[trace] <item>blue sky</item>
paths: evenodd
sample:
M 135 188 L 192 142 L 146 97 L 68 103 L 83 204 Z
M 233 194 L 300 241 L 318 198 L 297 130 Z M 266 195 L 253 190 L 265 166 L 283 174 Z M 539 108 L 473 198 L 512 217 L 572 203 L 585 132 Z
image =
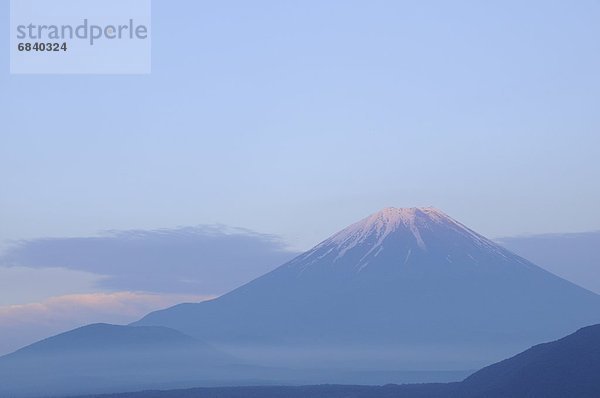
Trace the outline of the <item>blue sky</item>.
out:
M 0 153 L 2 239 L 90 234 L 100 230 L 167 227 L 218 222 L 281 235 L 300 248 L 305 248 L 350 222 L 385 206 L 436 206 L 492 237 L 531 232 L 581 231 L 600 228 L 599 210 L 590 205 L 600 201 L 600 115 L 596 110 L 600 99 L 600 5 L 597 1 L 407 2 L 312 1 L 207 2 L 153 1 L 153 73 L 149 76 L 9 76 L 7 50 L 0 53 L 6 72 L 0 75 L 0 109 L 4 109 Z M 3 1 L 2 18 L 8 17 L 8 1 Z
M 136 76 L 22 76 L 9 74 L 8 36 L 1 37 L 0 110 L 0 242 L 51 237 L 87 237 L 106 230 L 149 230 L 218 223 L 281 236 L 294 250 L 305 249 L 345 226 L 383 207 L 434 206 L 490 237 L 535 233 L 600 230 L 600 96 L 600 3 L 596 1 L 287 1 L 153 1 L 152 74 Z M 1 2 L 0 19 L 8 21 L 8 0 Z

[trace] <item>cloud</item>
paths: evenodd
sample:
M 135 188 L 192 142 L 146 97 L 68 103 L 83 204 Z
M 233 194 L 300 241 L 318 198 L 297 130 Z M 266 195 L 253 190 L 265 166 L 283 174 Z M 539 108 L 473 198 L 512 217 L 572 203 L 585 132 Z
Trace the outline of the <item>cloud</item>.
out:
M 88 272 L 64 269 L 65 268 L 52 268 L 38 269 L 27 267 L 14 267 L 4 268 L 0 267 L 0 306 L 38 301 L 45 299 L 49 297 L 78 293 L 86 293 L 97 292 L 100 290 L 97 286 L 105 277 Z
M 500 238 L 496 240 L 503 246 L 555 274 L 583 287 L 600 294 L 600 245 L 600 231 L 592 232 L 551 234 Z
M 85 272 L 105 276 L 94 283 L 97 288 L 114 291 L 127 290 L 156 292 L 218 295 L 237 287 L 287 261 L 295 255 L 280 238 L 243 229 L 220 226 L 198 226 L 145 231 L 139 230 L 110 232 L 102 236 L 74 238 L 46 238 L 23 241 L 7 249 L 0 257 L 0 266 L 9 267 L 17 266 L 40 269 L 47 268 L 60 268 Z
M 125 291 L 125 292 L 80 294 L 52 297 L 42 301 L 33 303 L 16 305 L 0 306 L 0 355 L 6 354 L 26 345 L 42 339 L 86 324 L 100 322 L 120 324 L 127 324 L 140 318 L 149 312 L 183 302 L 197 302 L 212 298 L 206 296 L 167 294 L 151 294 Z

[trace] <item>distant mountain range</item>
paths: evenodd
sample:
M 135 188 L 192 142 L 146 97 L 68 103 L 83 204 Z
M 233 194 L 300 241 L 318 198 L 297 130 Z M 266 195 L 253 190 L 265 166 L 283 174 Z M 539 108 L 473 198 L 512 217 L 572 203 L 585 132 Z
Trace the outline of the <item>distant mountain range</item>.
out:
M 469 371 L 507 357 L 540 342 L 556 339 L 581 327 L 600 322 L 600 296 L 556 276 L 496 244 L 434 208 L 384 209 L 346 228 L 277 269 L 217 299 L 195 304 L 183 304 L 150 314 L 130 326 L 92 325 L 51 338 L 0 358 L 0 390 L 24 394 L 98 392 L 145 388 L 172 388 L 203 385 L 342 383 L 374 384 L 392 382 L 461 380 Z M 493 391 L 477 373 L 460 386 L 473 386 L 464 395 L 482 386 Z M 438 370 L 457 372 L 450 378 Z M 407 375 L 412 371 L 421 371 L 420 375 Z
M 234 361 L 231 357 L 200 341 L 175 330 L 163 327 L 137 327 L 102 324 L 93 324 L 43 340 L 0 358 L 0 397 L 16 395 L 33 396 L 43 396 L 59 394 L 73 394 L 88 391 L 123 391 L 137 385 L 168 385 L 173 380 L 197 379 L 198 373 L 210 374 L 209 371 Z
M 207 388 L 173 391 L 146 391 L 142 393 L 128 393 L 103 396 L 107 398 L 256 398 L 441 398 L 600 398 L 600 329 L 600 324 L 580 329 L 575 333 L 556 341 L 535 346 L 511 358 L 487 367 L 477 372 L 460 383 L 438 384 L 388 385 L 381 387 L 357 386 L 348 385 L 344 386 L 329 385 L 294 387 L 249 387 Z

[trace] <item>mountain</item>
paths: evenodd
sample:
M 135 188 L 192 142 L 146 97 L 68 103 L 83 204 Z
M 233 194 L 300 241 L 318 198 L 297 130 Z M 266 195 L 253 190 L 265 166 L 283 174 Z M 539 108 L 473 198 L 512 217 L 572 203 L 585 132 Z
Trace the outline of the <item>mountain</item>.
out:
M 586 325 L 600 323 L 600 297 L 546 271 L 480 235 L 435 208 L 387 209 L 357 222 L 275 270 L 215 300 L 194 304 L 183 304 L 152 313 L 130 326 L 91 325 L 43 340 L 0 359 L 0 396 L 38 396 L 206 386 L 332 383 L 370 384 L 461 380 L 459 375 L 512 355 L 542 341 L 550 341 Z M 590 351 L 592 357 L 581 354 L 596 340 L 574 344 L 567 350 L 537 356 L 525 353 L 510 360 L 507 367 L 501 363 L 485 369 L 462 382 L 420 390 L 409 387 L 400 390 L 424 395 L 463 398 L 493 397 L 524 390 L 530 377 L 534 386 L 543 384 L 546 377 L 563 378 L 585 386 L 591 374 L 576 369 L 592 364 L 597 351 Z
M 85 353 L 101 353 L 105 356 L 107 352 L 113 351 L 118 352 L 125 349 L 130 350 L 143 351 L 154 350 L 163 347 L 187 349 L 191 347 L 199 347 L 210 353 L 210 347 L 201 343 L 197 340 L 178 331 L 164 327 L 138 327 L 103 324 L 99 323 L 85 326 L 51 337 L 30 345 L 4 357 L 5 358 L 25 358 L 31 356 L 40 356 L 65 355 Z M 218 354 L 211 352 L 213 356 Z
M 600 324 L 583 328 L 574 333 L 556 341 L 537 345 L 513 357 L 487 367 L 475 373 L 462 382 L 457 396 L 461 398 L 501 398 L 505 397 L 518 398 L 593 398 L 600 397 Z
M 175 386 L 179 381 L 197 378 L 203 369 L 226 364 L 233 361 L 231 357 L 200 341 L 175 330 L 163 327 L 139 327 L 102 324 L 93 324 L 64 333 L 38 342 L 0 358 L 0 396 L 25 396 L 69 394 L 96 391 L 121 391 L 132 388 L 140 388 L 168 382 Z
M 550 273 L 482 236 L 435 208 L 387 208 L 349 226 L 313 248 L 273 271 L 217 299 L 195 304 L 183 304 L 150 314 L 134 324 L 170 327 L 209 342 L 249 360 L 267 365 L 338 367 L 369 369 L 474 369 L 518 352 L 537 343 L 554 339 L 580 327 L 600 322 L 600 296 L 577 286 Z
M 415 384 L 375 386 L 345 385 L 322 385 L 291 387 L 285 386 L 228 387 L 214 388 L 199 388 L 183 390 L 134 392 L 102 396 L 102 398 L 168 398 L 183 397 L 208 398 L 240 398 L 244 397 L 277 398 L 301 397 L 314 398 L 354 397 L 385 398 L 389 397 L 404 398 L 531 398 L 595 398 L 600 396 L 600 324 L 583 328 L 568 336 L 556 341 L 535 346 L 513 357 L 482 369 L 460 383 Z

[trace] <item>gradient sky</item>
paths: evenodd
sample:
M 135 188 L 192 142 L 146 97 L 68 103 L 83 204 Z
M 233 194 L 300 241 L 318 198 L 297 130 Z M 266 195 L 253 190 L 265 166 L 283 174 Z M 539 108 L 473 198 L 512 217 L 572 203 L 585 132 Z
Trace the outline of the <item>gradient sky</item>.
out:
M 435 206 L 492 237 L 524 233 L 581 231 L 600 228 L 600 156 L 600 3 L 596 1 L 423 1 L 241 1 L 153 1 L 153 73 L 149 76 L 9 76 L 7 50 L 0 53 L 5 72 L 0 75 L 0 106 L 3 122 L 0 138 L 0 199 L 1 239 L 91 234 L 100 230 L 166 227 L 217 222 L 281 235 L 303 249 L 346 224 L 386 206 Z M 4 0 L 0 18 L 8 19 L 8 1 Z
M 600 230 L 600 39 L 600 2 L 595 0 L 567 1 L 280 1 L 153 1 L 153 62 L 151 76 L 9 76 L 8 36 L 2 36 L 0 87 L 0 246 L 19 239 L 92 236 L 104 230 L 143 230 L 218 223 L 281 236 L 295 250 L 306 249 L 346 225 L 384 207 L 435 206 L 489 237 L 536 233 Z M 0 20 L 9 21 L 9 0 L 2 0 Z M 72 276 L 86 286 L 92 276 L 79 274 Z

